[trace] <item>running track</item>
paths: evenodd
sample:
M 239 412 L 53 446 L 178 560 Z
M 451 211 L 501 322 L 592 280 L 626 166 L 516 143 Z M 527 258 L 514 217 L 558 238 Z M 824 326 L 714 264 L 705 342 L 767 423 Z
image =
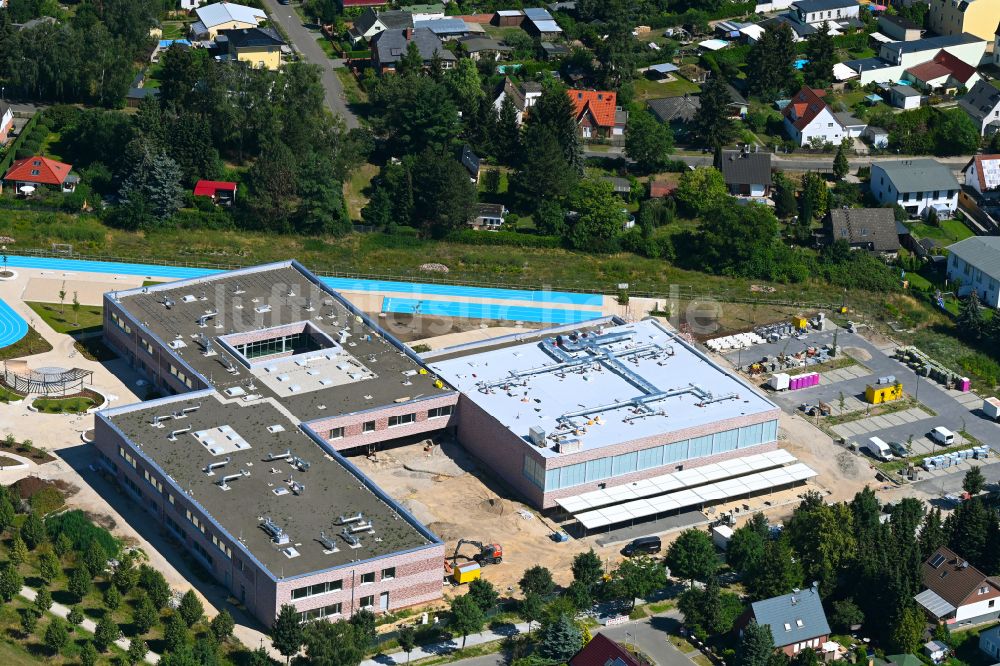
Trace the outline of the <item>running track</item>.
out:
M 28 333 L 28 326 L 26 321 L 8 305 L 2 300 L 0 300 L 0 348 L 7 347 L 21 340 Z

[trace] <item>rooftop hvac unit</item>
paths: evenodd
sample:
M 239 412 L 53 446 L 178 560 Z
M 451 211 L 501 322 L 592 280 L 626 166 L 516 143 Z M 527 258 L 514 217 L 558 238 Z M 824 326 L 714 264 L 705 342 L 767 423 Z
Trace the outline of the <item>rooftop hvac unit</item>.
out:
M 560 453 L 571 453 L 580 451 L 582 447 L 582 443 L 580 439 L 576 438 L 569 438 L 558 441 L 557 450 Z
M 546 433 L 544 429 L 538 426 L 531 426 L 529 429 L 529 438 L 532 443 L 537 446 L 542 447 L 546 446 Z

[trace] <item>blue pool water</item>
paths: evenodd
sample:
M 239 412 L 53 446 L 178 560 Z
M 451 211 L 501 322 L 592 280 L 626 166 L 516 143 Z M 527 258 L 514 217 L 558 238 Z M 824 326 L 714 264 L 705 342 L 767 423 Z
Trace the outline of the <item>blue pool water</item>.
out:
M 28 326 L 26 321 L 8 305 L 2 300 L 0 300 L 0 348 L 7 347 L 21 340 L 28 333 Z
M 421 315 L 465 318 L 502 320 L 554 324 L 569 324 L 582 322 L 602 316 L 599 311 L 571 310 L 490 303 L 437 301 L 387 297 L 383 300 L 382 311 L 389 313 L 414 313 L 418 308 Z
M 805 64 L 808 63 L 808 59 L 797 59 L 794 63 L 794 67 L 799 70 L 802 70 Z

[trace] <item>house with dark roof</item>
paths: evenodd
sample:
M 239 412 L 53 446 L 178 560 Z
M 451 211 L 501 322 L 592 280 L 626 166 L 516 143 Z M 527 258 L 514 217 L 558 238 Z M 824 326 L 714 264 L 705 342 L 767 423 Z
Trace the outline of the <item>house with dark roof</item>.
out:
M 611 139 L 623 137 L 628 115 L 628 112 L 617 106 L 617 94 L 612 91 L 582 90 L 571 89 L 566 91 L 573 104 L 579 135 L 583 140 L 598 139 Z
M 409 28 L 399 30 L 395 29 L 382 31 L 372 39 L 371 46 L 373 67 L 381 74 L 395 72 L 398 64 L 404 57 L 411 42 L 416 44 L 425 68 L 430 66 L 436 55 L 441 62 L 443 69 L 453 69 L 456 59 L 455 55 L 444 47 L 441 41 L 433 32 L 426 28 Z
M 481 168 L 481 158 L 473 152 L 472 148 L 466 143 L 461 150 L 460 162 L 469 174 L 470 178 L 473 182 L 478 183 L 480 178 Z
M 841 123 L 823 98 L 824 91 L 804 86 L 793 97 L 783 111 L 785 129 L 789 136 L 801 146 L 809 145 L 815 140 L 837 144 L 848 136 L 848 131 Z
M 473 210 L 473 214 L 468 221 L 469 226 L 476 230 L 497 231 L 502 227 L 507 210 L 504 205 L 500 204 L 482 203 L 477 203 Z
M 686 94 L 682 96 L 663 98 L 651 99 L 646 102 L 650 110 L 661 122 L 671 125 L 676 132 L 683 131 L 683 127 L 694 120 L 700 109 L 700 96 Z
M 952 626 L 984 622 L 1000 618 L 1000 578 L 987 576 L 949 548 L 941 546 L 922 564 L 922 581 L 925 589 L 913 598 L 934 620 Z M 998 248 L 993 249 L 994 260 L 1000 256 Z M 977 236 L 966 240 L 977 240 Z M 949 260 L 949 278 L 951 265 Z M 999 242 L 1000 238 L 993 238 Z M 993 265 L 1000 266 L 1000 262 Z
M 828 242 L 845 241 L 852 248 L 876 253 L 893 258 L 898 253 L 900 246 L 898 230 L 893 209 L 889 208 L 842 208 L 829 211 L 825 224 Z
M 3 177 L 4 181 L 12 183 L 18 193 L 30 194 L 40 187 L 58 187 L 64 193 L 73 192 L 79 181 L 79 177 L 71 173 L 72 165 L 60 162 L 41 156 L 34 156 L 15 161 Z M 31 190 L 21 188 L 33 188 Z
M 883 13 L 878 19 L 878 25 L 879 31 L 891 39 L 897 41 L 912 41 L 920 38 L 923 33 L 922 28 L 911 20 L 902 16 Z
M 551 40 L 562 36 L 563 31 L 554 18 L 547 9 L 541 8 L 527 8 L 523 10 L 524 16 L 524 21 L 522 25 L 525 31 L 532 35 L 544 40 Z
M 509 97 L 514 105 L 517 115 L 517 121 L 519 125 L 523 123 L 525 117 L 529 110 L 541 96 L 542 88 L 540 83 L 533 81 L 522 81 L 516 84 L 507 76 L 494 101 L 494 108 L 499 112 L 505 99 Z
M 960 185 L 949 167 L 929 158 L 914 159 L 881 161 L 872 164 L 869 186 L 873 197 L 881 204 L 897 204 L 905 209 L 910 216 L 924 216 L 932 207 L 942 217 L 950 217 L 957 208 Z
M 472 59 L 477 61 L 482 60 L 490 60 L 497 61 L 509 55 L 512 49 L 505 44 L 490 37 L 486 37 L 474 35 L 461 38 L 458 43 L 460 49 Z
M 225 50 L 230 60 L 244 63 L 255 69 L 278 70 L 281 65 L 281 53 L 285 43 L 278 33 L 271 27 L 263 27 L 247 28 L 220 30 L 216 39 L 216 43 L 218 47 Z
M 353 44 L 368 43 L 377 34 L 388 29 L 404 29 L 413 27 L 412 13 L 408 11 L 393 11 L 379 12 L 369 6 L 354 21 L 352 26 L 348 31 L 348 35 Z
M 922 96 L 920 92 L 911 86 L 903 84 L 899 84 L 890 87 L 888 91 L 890 104 L 895 107 L 906 110 L 911 110 L 921 107 Z
M 814 586 L 803 590 L 796 590 L 788 594 L 752 603 L 748 616 L 744 620 L 744 627 L 747 619 L 752 618 L 760 625 L 766 625 L 770 629 L 775 649 L 783 652 L 790 657 L 795 655 L 806 648 L 811 648 L 819 652 L 829 636 L 831 632 L 822 604 L 818 588 Z
M 1000 89 L 995 88 L 991 83 L 984 81 L 978 81 L 968 93 L 959 100 L 958 104 L 970 117 L 980 130 L 981 135 L 988 136 L 1000 129 Z
M 603 634 L 598 633 L 593 636 L 592 640 L 568 661 L 569 666 L 648 666 L 646 663 L 620 645 Z
M 994 154 L 988 155 L 976 154 L 962 170 L 965 177 L 965 185 L 984 197 L 993 198 L 1000 196 L 1000 155 Z
M 1000 237 L 990 236 L 974 236 L 947 247 L 949 254 L 946 269 L 948 277 L 952 282 L 961 281 L 957 292 L 959 296 L 966 296 L 975 291 L 983 305 L 994 308 L 1000 307 Z
M 767 152 L 751 152 L 747 149 L 723 151 L 720 170 L 731 195 L 741 197 L 766 197 L 770 195 L 771 187 L 773 183 L 771 167 L 771 154 Z

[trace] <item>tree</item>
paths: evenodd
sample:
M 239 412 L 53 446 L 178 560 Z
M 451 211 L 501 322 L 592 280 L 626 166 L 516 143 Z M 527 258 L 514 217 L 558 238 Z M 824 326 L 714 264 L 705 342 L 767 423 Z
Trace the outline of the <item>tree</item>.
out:
M 339 621 L 337 622 L 313 622 L 308 624 L 303 631 L 303 640 L 305 645 L 306 663 L 318 666 L 357 666 L 365 654 L 360 646 L 361 642 L 356 635 L 357 628 L 349 622 Z
M 768 666 L 774 647 L 774 642 L 771 631 L 768 625 L 761 625 L 752 620 L 743 630 L 739 643 L 736 662 L 737 666 Z
M 850 166 L 847 158 L 845 146 L 846 142 L 845 140 L 838 147 L 833 164 L 833 173 L 837 181 L 843 180 L 848 174 L 850 170 Z
M 58 296 L 60 303 L 60 314 L 64 314 L 64 303 L 66 296 L 66 292 L 63 285 L 58 292 Z
M 782 94 L 791 91 L 796 79 L 794 64 L 796 53 L 793 35 L 789 26 L 783 22 L 765 32 L 761 39 L 754 44 L 747 57 L 747 70 L 755 73 L 749 80 L 749 93 L 771 103 Z
M 189 630 L 185 621 L 179 613 L 173 612 L 167 618 L 164 629 L 164 641 L 166 652 L 175 652 L 187 645 L 189 638 Z
M 524 134 L 522 159 L 520 167 L 512 179 L 512 186 L 519 204 L 527 210 L 533 210 L 540 207 L 546 201 L 563 202 L 573 190 L 579 178 L 579 174 L 566 160 L 560 149 L 559 144 L 553 132 L 544 126 L 529 123 Z
M 72 606 L 67 614 L 67 621 L 72 625 L 77 626 L 83 623 L 84 617 L 83 612 L 81 611 L 79 606 Z
M 481 610 L 485 613 L 491 610 L 497 603 L 499 599 L 499 594 L 494 586 L 488 580 L 481 578 L 477 578 L 470 583 L 467 594 L 475 601 Z
M 162 610 L 166 605 L 170 598 L 171 593 L 170 588 L 163 574 L 157 570 L 143 563 L 139 568 L 139 576 L 138 585 L 147 592 L 151 601 L 157 610 Z
M 978 128 L 973 122 L 968 114 L 961 109 L 947 109 L 941 111 L 934 125 L 933 138 L 935 147 L 934 151 L 936 155 L 944 156 L 961 155 L 975 153 L 979 148 L 981 139 Z
M 666 572 L 662 563 L 647 556 L 641 556 L 623 560 L 613 572 L 610 583 L 609 593 L 619 598 L 629 599 L 634 606 L 636 598 L 645 598 L 653 592 L 666 586 L 667 582 Z M 714 548 L 712 549 L 711 566 L 715 565 Z M 668 564 L 670 561 L 670 555 L 668 550 Z M 703 567 L 706 571 L 709 567 Z
M 407 656 L 407 663 L 409 663 L 410 658 L 410 654 L 416 646 L 416 631 L 412 625 L 406 625 L 397 630 L 397 641 L 401 650 L 405 652 Z
M 134 156 L 130 161 L 119 195 L 122 205 L 127 208 L 133 203 L 148 210 L 152 218 L 149 222 L 164 221 L 176 212 L 182 206 L 184 191 L 181 184 L 182 173 L 178 164 L 163 151 L 154 151 L 142 144 L 135 146 L 135 140 L 126 152 Z
M 413 200 L 414 204 L 411 223 L 419 228 L 429 237 L 442 238 L 452 231 L 465 227 L 472 214 L 477 197 L 476 190 L 463 166 L 449 155 L 425 150 L 412 166 Z
M 795 188 L 793 183 L 780 172 L 775 175 L 774 184 L 775 182 L 775 214 L 780 219 L 786 219 L 791 217 L 799 212 L 795 194 Z
M 86 641 L 80 651 L 80 662 L 82 666 L 94 666 L 97 662 L 99 657 L 98 652 L 93 642 L 94 641 Z
M 980 304 L 978 293 L 973 289 L 967 298 L 962 303 L 957 319 L 957 323 L 960 331 L 967 337 L 971 339 L 977 340 L 981 337 L 984 326 L 984 319 Z
M 126 659 L 131 666 L 138 664 L 144 660 L 148 650 L 146 642 L 138 636 L 136 636 L 131 639 L 126 655 Z
M 51 607 L 53 602 L 51 594 L 46 587 L 42 587 L 37 590 L 36 596 L 34 602 L 34 607 L 38 609 L 39 612 L 47 612 Z
M 699 216 L 709 209 L 715 207 L 729 195 L 721 172 L 713 167 L 699 167 L 695 169 L 684 171 L 681 175 L 674 196 L 681 208 L 693 216 Z
M 127 553 L 120 560 L 115 568 L 111 581 L 114 587 L 118 589 L 122 594 L 127 594 L 133 590 L 138 582 L 140 574 L 139 570 L 134 565 L 135 560 L 132 555 Z
M 585 179 L 580 182 L 573 196 L 571 206 L 580 214 L 570 228 L 568 239 L 571 246 L 577 249 L 595 252 L 610 252 L 616 248 L 618 239 L 629 217 L 623 201 L 616 195 L 610 182 L 599 179 Z
M 467 595 L 462 595 L 451 600 L 451 621 L 449 626 L 462 635 L 462 649 L 465 649 L 466 639 L 469 634 L 481 631 L 485 623 L 485 616 L 475 600 Z
M 113 611 L 118 609 L 121 605 L 122 597 L 118 588 L 114 585 L 110 585 L 105 591 L 103 595 L 103 602 L 105 607 L 109 610 Z
M 14 517 L 16 513 L 12 503 L 8 497 L 0 498 L 0 533 L 6 531 L 13 523 Z
M 717 75 L 709 79 L 700 96 L 700 106 L 698 114 L 692 123 L 692 133 L 702 146 L 713 148 L 728 145 L 735 134 L 735 129 L 730 118 L 730 110 L 729 106 L 733 101 L 724 80 L 721 76 Z
M 271 666 L 272 662 L 266 650 L 262 645 L 258 649 L 251 651 L 248 658 L 247 666 Z
M 776 540 L 768 541 L 765 547 L 763 558 L 749 568 L 744 577 L 745 584 L 749 595 L 753 600 L 767 599 L 789 593 L 793 589 L 801 586 L 803 578 L 801 564 L 796 560 L 786 536 L 782 536 Z
M 108 556 L 100 542 L 96 539 L 91 539 L 84 550 L 83 561 L 92 578 L 102 574 L 107 564 Z
M 201 619 L 204 613 L 204 609 L 202 604 L 193 590 L 188 590 L 183 596 L 178 608 L 178 612 L 189 628 Z
M 592 587 L 600 582 L 604 572 L 603 565 L 599 557 L 592 548 L 585 552 L 578 553 L 574 556 L 571 567 L 574 581 L 578 581 L 589 587 Z
M 832 73 L 833 65 L 837 62 L 833 38 L 829 33 L 830 25 L 825 21 L 815 33 L 807 37 L 806 53 L 805 57 L 807 61 L 803 67 L 803 73 L 806 84 L 814 88 L 821 88 L 829 85 L 832 79 Z
M 941 546 L 946 544 L 947 540 L 947 536 L 943 524 L 942 514 L 940 508 L 932 508 L 925 516 L 918 538 L 921 556 L 921 559 L 926 559 Z
M 277 651 L 286 658 L 286 662 L 301 649 L 304 639 L 303 633 L 298 614 L 294 606 L 282 604 L 271 631 L 272 644 Z
M 20 622 L 24 638 L 30 637 L 34 632 L 37 626 L 39 615 L 36 609 L 29 607 L 20 610 Z
M 141 591 L 132 612 L 132 622 L 137 633 L 141 635 L 146 633 L 157 623 L 158 617 L 158 612 L 146 593 Z
M 459 134 L 458 111 L 446 87 L 429 77 L 383 77 L 379 82 L 371 98 L 373 105 L 382 111 L 374 120 L 373 125 L 376 130 L 387 136 L 396 155 L 417 154 L 428 148 L 440 152 L 447 152 Z
M 727 563 L 737 572 L 744 574 L 759 563 L 764 556 L 766 542 L 768 537 L 768 530 L 767 519 L 760 513 L 755 513 L 745 525 L 734 531 L 726 550 Z
M 111 645 L 117 640 L 120 634 L 120 630 L 118 626 L 111 617 L 111 613 L 104 613 L 96 625 L 93 642 L 95 648 L 102 653 L 106 652 Z
M 575 108 L 566 88 L 559 84 L 550 83 L 544 86 L 541 94 L 532 109 L 527 121 L 529 126 L 533 125 L 544 128 L 549 131 L 562 151 L 562 157 L 572 170 L 578 174 L 582 174 L 583 160 Z
M 46 536 L 45 527 L 40 517 L 33 511 L 27 517 L 21 527 L 20 531 L 20 535 L 29 550 L 33 550 L 46 540 Z
M 565 663 L 583 647 L 583 637 L 579 628 L 568 614 L 561 614 L 557 620 L 544 628 L 538 646 L 538 654 L 553 663 Z
M 823 218 L 827 211 L 829 203 L 829 191 L 823 177 L 808 170 L 802 180 L 802 193 L 801 198 L 803 206 L 801 215 L 803 223 L 810 223 L 814 220 Z
M 981 497 L 975 497 L 961 503 L 943 524 L 948 537 L 947 546 L 980 569 L 986 569 L 989 558 L 988 546 L 991 529 L 995 529 L 997 518 L 995 511 L 986 507 Z
M 217 641 L 222 641 L 232 635 L 234 629 L 235 623 L 231 615 L 227 610 L 224 609 L 211 620 L 210 625 L 211 632 Z
M 0 571 L 0 598 L 9 603 L 20 591 L 23 586 L 23 580 L 13 562 L 9 560 Z
M 631 159 L 635 160 L 640 169 L 647 172 L 653 172 L 661 170 L 669 162 L 669 155 L 673 152 L 674 144 L 673 135 L 669 125 L 660 122 L 647 112 L 636 112 L 629 115 L 625 133 L 625 155 Z
M 53 655 L 58 654 L 66 645 L 69 641 L 69 635 L 65 624 L 60 618 L 53 618 L 49 623 L 44 634 L 44 644 Z
M 912 601 L 908 601 L 904 606 L 897 611 L 895 619 L 891 624 L 892 629 L 889 639 L 889 645 L 894 652 L 903 654 L 915 652 L 922 639 L 926 624 L 924 614 Z
M 296 157 L 288 146 L 275 137 L 266 144 L 260 158 L 256 161 L 247 174 L 251 196 L 248 203 L 263 227 L 269 230 L 281 232 L 289 230 L 289 221 L 294 209 L 294 205 L 298 188 L 298 166 Z
M 525 570 L 519 582 L 519 587 L 521 591 L 526 597 L 530 595 L 536 595 L 544 597 L 552 593 L 554 589 L 554 584 L 551 573 L 548 569 L 540 565 L 535 565 Z
M 9 555 L 10 561 L 16 566 L 18 566 L 27 560 L 28 554 L 28 549 L 23 539 L 19 534 L 15 534 L 12 540 Z
M 964 477 L 962 487 L 970 496 L 974 496 L 980 494 L 986 486 L 986 480 L 980 468 L 976 466 L 967 471 Z
M 520 158 L 521 150 L 520 124 L 518 120 L 518 112 L 511 96 L 505 94 L 498 111 L 492 136 L 492 142 L 498 159 L 504 164 L 513 165 Z
M 532 623 L 540 620 L 543 615 L 543 600 L 541 596 L 536 593 L 528 593 L 520 603 L 518 612 L 522 618 L 528 622 L 528 634 L 530 635 Z
M 60 570 L 60 562 L 58 557 L 50 550 L 47 549 L 41 552 L 38 562 L 39 572 L 40 577 L 47 583 L 51 583 L 59 574 Z
M 802 503 L 796 508 L 786 526 L 790 544 L 801 562 L 805 580 L 819 583 L 821 593 L 828 596 L 835 588 L 836 578 L 841 568 L 850 562 L 856 550 L 853 528 L 853 516 L 849 507 L 843 504 L 828 505 L 815 493 L 808 493 Z
M 849 633 L 854 625 L 858 625 L 864 623 L 864 615 L 861 609 L 854 602 L 852 598 L 848 598 L 832 602 L 832 611 L 830 615 L 830 621 L 840 632 Z
M 683 530 L 667 551 L 666 562 L 673 576 L 688 580 L 692 587 L 695 580 L 704 582 L 715 573 L 718 567 L 715 555 L 715 549 L 710 536 L 704 531 L 694 528 Z
M 408 44 L 405 52 L 397 65 L 397 74 L 404 75 L 413 74 L 418 75 L 422 72 L 424 64 L 424 60 L 420 52 L 418 44 L 411 39 Z
M 350 620 L 350 624 L 354 627 L 356 641 L 360 649 L 364 651 L 371 647 L 375 642 L 377 636 L 376 631 L 376 617 L 373 611 L 367 608 L 363 608 L 353 614 Z

